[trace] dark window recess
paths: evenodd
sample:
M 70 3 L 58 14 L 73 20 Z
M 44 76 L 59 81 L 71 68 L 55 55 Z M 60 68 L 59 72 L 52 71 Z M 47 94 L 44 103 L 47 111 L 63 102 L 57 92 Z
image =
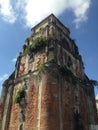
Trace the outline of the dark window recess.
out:
M 72 61 L 70 55 L 68 58 L 67 66 L 70 67 L 72 66 Z
M 74 130 L 84 130 L 84 128 L 81 117 L 80 113 L 76 112 L 75 114 L 74 112 Z
M 88 90 L 88 96 L 91 96 L 90 90 Z
M 19 130 L 23 130 L 23 124 L 21 124 L 19 128 Z
M 30 56 L 30 59 L 34 58 L 33 57 L 33 52 Z
M 30 55 L 29 62 L 33 62 L 34 60 L 34 58 L 33 53 Z
M 75 97 L 75 102 L 79 101 L 78 100 L 78 97 L 76 95 Z

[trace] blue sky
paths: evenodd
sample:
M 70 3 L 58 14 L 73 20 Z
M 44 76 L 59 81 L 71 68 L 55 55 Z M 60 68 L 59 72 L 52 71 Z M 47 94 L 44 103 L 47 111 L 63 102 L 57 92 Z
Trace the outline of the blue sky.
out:
M 90 79 L 98 80 L 98 74 L 97 70 L 98 66 L 98 42 L 97 44 L 98 38 L 98 17 L 97 13 L 98 7 L 98 0 L 50 0 L 46 2 L 46 0 L 20 0 L 22 1 L 16 0 L 1 0 L 0 3 L 0 50 L 1 48 L 0 55 L 0 59 L 1 63 L 0 66 L 0 92 L 1 90 L 2 84 L 5 79 L 14 71 L 15 67 L 15 59 L 17 58 L 18 54 L 21 50 L 25 40 L 31 33 L 30 29 L 39 22 L 50 14 L 53 13 L 57 16 L 64 25 L 70 28 L 71 34 L 70 34 L 73 39 L 75 39 L 77 46 L 78 44 L 79 51 L 82 56 L 85 68 L 85 71 L 87 75 Z M 98 94 L 98 89 L 96 89 L 95 93 Z

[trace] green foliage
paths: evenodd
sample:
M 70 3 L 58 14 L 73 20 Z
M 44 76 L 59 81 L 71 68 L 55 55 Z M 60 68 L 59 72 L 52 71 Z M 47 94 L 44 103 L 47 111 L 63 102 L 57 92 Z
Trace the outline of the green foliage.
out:
M 43 63 L 38 66 L 38 71 L 37 75 L 40 79 L 41 77 L 41 76 L 45 71 L 45 63 Z
M 28 45 L 23 53 L 23 55 L 29 54 L 31 51 L 31 47 L 32 46 Z
M 14 103 L 16 103 L 20 104 L 21 100 L 21 99 L 25 97 L 25 92 L 24 88 L 23 88 L 19 90 L 16 95 L 14 99 Z
M 39 33 L 42 33 L 43 32 L 45 28 L 43 27 L 41 27 L 39 31 Z
M 37 49 L 43 45 L 46 41 L 46 37 L 39 37 L 34 40 L 32 45 L 31 46 L 32 51 L 36 50 Z
M 59 70 L 62 75 L 66 75 L 68 80 L 71 76 L 72 82 L 75 86 L 77 82 L 76 80 L 76 77 L 74 75 L 71 71 L 72 70 L 70 70 L 65 66 L 59 66 Z
M 43 63 L 39 65 L 38 68 L 39 73 L 44 72 L 45 67 L 45 63 Z
M 51 36 L 47 36 L 46 39 L 47 37 L 47 41 L 53 40 L 53 37 Z
M 50 37 L 37 37 L 37 38 L 33 40 L 31 45 L 28 45 L 26 49 L 24 50 L 23 55 L 25 55 L 31 53 L 32 51 L 35 52 L 39 50 L 39 49 L 45 45 L 46 41 L 48 41 L 52 38 Z
M 49 61 L 51 63 L 56 63 L 55 59 L 54 58 Z

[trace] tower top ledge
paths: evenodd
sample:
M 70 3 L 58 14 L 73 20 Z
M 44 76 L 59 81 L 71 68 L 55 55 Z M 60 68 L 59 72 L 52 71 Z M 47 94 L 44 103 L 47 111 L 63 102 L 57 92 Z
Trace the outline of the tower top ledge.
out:
M 44 25 L 48 25 L 49 26 L 52 22 L 52 24 L 59 25 L 59 27 L 64 29 L 65 31 L 66 29 L 67 34 L 70 35 L 70 31 L 68 27 L 65 27 L 63 23 L 52 13 L 53 14 L 51 14 L 47 17 L 44 19 L 39 23 L 32 28 L 31 29 L 32 32 Z

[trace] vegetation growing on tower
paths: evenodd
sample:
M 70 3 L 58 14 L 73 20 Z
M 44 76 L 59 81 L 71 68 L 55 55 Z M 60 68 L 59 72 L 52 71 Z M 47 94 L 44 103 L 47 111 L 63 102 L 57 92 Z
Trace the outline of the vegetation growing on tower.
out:
M 25 89 L 23 88 L 19 90 L 14 98 L 14 103 L 16 103 L 20 104 L 20 103 L 23 97 L 24 99 L 25 95 Z
M 32 53 L 30 52 L 35 52 L 39 50 L 41 47 L 45 46 L 45 43 L 50 40 L 52 40 L 52 38 L 48 36 L 49 37 L 37 37 L 36 39 L 32 40 L 32 44 L 27 46 L 25 50 L 23 51 L 23 55 L 26 55 Z M 30 40 L 31 40 L 31 38 L 27 39 Z

